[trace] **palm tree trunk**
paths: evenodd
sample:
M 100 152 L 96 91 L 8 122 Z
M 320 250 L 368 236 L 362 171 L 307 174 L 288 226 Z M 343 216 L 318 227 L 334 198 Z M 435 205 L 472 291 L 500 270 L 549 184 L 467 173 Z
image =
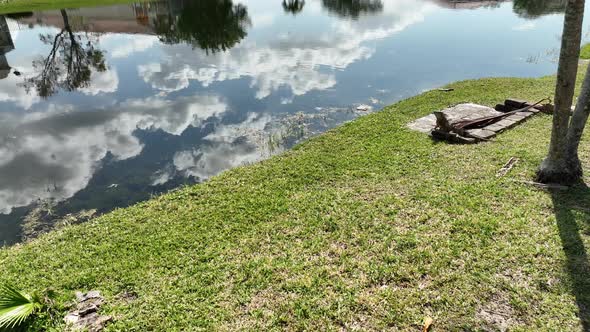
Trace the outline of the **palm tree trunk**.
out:
M 567 162 L 567 140 L 571 109 L 574 94 L 580 50 L 585 2 L 584 0 L 568 0 L 565 15 L 563 32 L 555 95 L 555 107 L 551 140 L 548 156 L 543 162 L 537 174 L 537 180 L 546 183 L 552 182 L 561 183 L 569 183 L 575 180 Z
M 567 158 L 568 168 L 572 172 L 572 176 L 579 178 L 581 178 L 583 174 L 581 163 L 578 154 L 578 150 L 582 135 L 590 114 L 590 65 L 587 69 L 583 85 L 579 95 L 575 110 L 570 122 L 567 137 Z

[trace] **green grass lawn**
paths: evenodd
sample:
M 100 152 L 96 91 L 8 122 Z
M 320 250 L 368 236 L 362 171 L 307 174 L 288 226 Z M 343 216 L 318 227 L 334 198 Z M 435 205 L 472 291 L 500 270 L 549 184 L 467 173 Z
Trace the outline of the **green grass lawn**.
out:
M 251 330 L 369 331 L 394 330 L 418 331 L 425 316 L 434 317 L 433 331 L 490 329 L 576 331 L 590 318 L 590 271 L 587 251 L 590 246 L 590 190 L 582 185 L 566 191 L 544 191 L 519 181 L 532 179 L 549 143 L 551 116 L 541 115 L 487 143 L 467 146 L 436 143 L 424 135 L 405 129 L 408 121 L 458 102 L 474 102 L 492 106 L 510 96 L 534 101 L 553 94 L 554 76 L 537 79 L 496 78 L 452 83 L 453 93 L 432 91 L 398 103 L 315 138 L 286 153 L 263 162 L 228 171 L 206 183 L 184 188 L 126 209 L 120 209 L 85 224 L 58 230 L 28 244 L 0 250 L 0 277 L 27 292 L 55 289 L 55 306 L 61 314 L 41 321 L 50 328 L 62 329 L 63 313 L 73 300 L 74 291 L 102 290 L 108 302 L 101 311 L 116 318 L 109 331 Z M 513 156 L 521 160 L 504 178 L 496 178 L 496 172 Z M 586 170 L 590 170 L 590 139 L 586 134 L 580 151 Z M 138 295 L 134 300 L 120 296 L 126 292 Z
M 580 59 L 586 60 L 590 60 L 590 43 L 588 43 L 583 45 L 581 50 L 580 53 Z
M 52 10 L 68 8 L 74 8 L 98 6 L 105 6 L 119 4 L 132 3 L 135 1 L 129 0 L 55 0 L 0 0 L 0 14 L 15 13 L 27 12 L 45 10 Z
M 581 50 L 580 57 L 582 59 L 586 60 L 590 60 L 590 43 L 586 43 L 588 44 L 583 45 Z

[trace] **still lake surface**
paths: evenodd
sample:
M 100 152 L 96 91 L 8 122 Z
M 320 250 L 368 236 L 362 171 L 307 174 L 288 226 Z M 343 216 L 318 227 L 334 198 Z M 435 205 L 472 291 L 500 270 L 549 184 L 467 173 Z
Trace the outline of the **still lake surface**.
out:
M 564 1 L 473 1 L 468 3 L 440 0 L 171 0 L 110 6 L 0 15 L 0 244 L 11 244 L 51 228 L 54 224 L 75 223 L 117 207 L 123 207 L 185 184 L 197 183 L 230 168 L 264 159 L 287 149 L 300 141 L 371 111 L 356 109 L 363 104 L 377 110 L 388 104 L 456 80 L 493 76 L 535 77 L 555 73 L 563 17 L 558 14 Z

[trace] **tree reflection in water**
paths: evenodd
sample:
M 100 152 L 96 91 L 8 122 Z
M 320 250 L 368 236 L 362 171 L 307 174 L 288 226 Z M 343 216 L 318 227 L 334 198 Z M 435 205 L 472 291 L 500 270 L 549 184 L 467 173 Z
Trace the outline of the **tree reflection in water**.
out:
M 322 0 L 322 4 L 327 10 L 336 14 L 342 17 L 349 17 L 353 19 L 358 19 L 358 17 L 362 15 L 380 13 L 383 9 L 383 4 L 381 0 Z
M 305 5 L 305 1 L 303 0 L 283 0 L 282 4 L 283 8 L 286 13 L 290 13 L 294 15 L 296 15 L 302 11 Z
M 49 54 L 45 59 L 34 61 L 33 66 L 36 70 L 40 70 L 37 75 L 26 79 L 24 84 L 27 91 L 34 88 L 40 97 L 45 98 L 52 96 L 61 88 L 67 91 L 74 91 L 88 86 L 90 82 L 92 71 L 103 72 L 107 70 L 103 51 L 97 49 L 94 45 L 95 42 L 87 34 L 85 42 L 80 35 L 74 33 L 70 25 L 66 11 L 62 9 L 61 13 L 64 24 L 64 28 L 60 32 L 55 35 L 48 34 L 39 36 L 44 44 L 51 45 L 51 50 Z
M 161 41 L 169 44 L 186 43 L 212 53 L 228 50 L 237 44 L 247 35 L 246 28 L 251 23 L 246 7 L 240 4 L 234 5 L 232 0 L 200 0 L 184 2 L 179 15 L 159 16 L 154 23 L 156 32 L 159 36 Z
M 534 19 L 544 15 L 562 13 L 565 11 L 567 0 L 514 0 L 513 5 L 514 12 L 520 16 L 525 18 Z

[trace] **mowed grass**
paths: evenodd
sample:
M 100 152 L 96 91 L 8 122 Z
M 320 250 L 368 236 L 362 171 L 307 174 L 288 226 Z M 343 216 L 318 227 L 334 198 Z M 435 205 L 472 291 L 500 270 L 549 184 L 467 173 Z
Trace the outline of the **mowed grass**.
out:
M 588 326 L 590 303 L 590 270 L 587 252 L 590 247 L 590 190 L 583 185 L 564 191 L 545 191 L 521 182 L 531 180 L 547 149 L 551 125 L 550 115 L 540 115 L 492 141 L 471 146 L 436 143 L 424 135 L 405 129 L 408 121 L 453 104 L 470 101 L 492 106 L 510 96 L 535 101 L 553 94 L 554 76 L 537 79 L 494 78 L 452 83 L 453 92 L 432 91 L 401 102 L 330 131 L 270 160 L 228 171 L 203 184 L 184 188 L 126 209 L 120 209 L 88 223 L 56 231 L 32 242 L 0 251 L 0 278 L 28 292 L 55 289 L 58 315 L 41 320 L 48 329 L 63 329 L 62 315 L 72 303 L 75 291 L 101 290 L 107 301 L 101 311 L 116 318 L 109 331 L 224 331 L 299 330 L 320 331 L 387 330 L 419 331 L 425 315 L 434 318 L 433 331 L 490 329 L 576 331 Z M 520 161 L 506 177 L 496 178 L 496 172 L 513 156 Z M 580 151 L 586 170 L 590 170 L 590 143 L 586 134 Z
M 131 0 L 0 0 L 0 14 L 20 13 L 45 10 L 54 10 L 72 8 L 100 6 L 106 6 L 120 4 L 127 4 L 135 2 Z
M 586 43 L 588 44 L 583 45 L 581 49 L 580 58 L 586 60 L 590 60 L 590 43 Z

